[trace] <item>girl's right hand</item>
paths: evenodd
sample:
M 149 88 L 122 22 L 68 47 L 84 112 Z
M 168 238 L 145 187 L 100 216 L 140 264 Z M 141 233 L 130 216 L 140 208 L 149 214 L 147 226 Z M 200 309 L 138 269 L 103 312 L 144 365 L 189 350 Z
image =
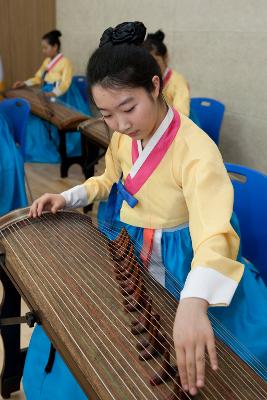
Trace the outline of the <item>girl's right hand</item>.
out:
M 22 81 L 18 81 L 14 83 L 12 87 L 14 89 L 15 89 L 25 86 L 25 83 Z
M 34 217 L 32 218 L 40 217 L 43 211 L 51 211 L 52 213 L 56 213 L 57 211 L 62 209 L 66 206 L 66 202 L 63 196 L 59 194 L 52 194 L 46 193 L 34 201 L 30 209 L 29 213 L 29 217 Z
M 204 387 L 205 369 L 205 351 L 207 350 L 211 367 L 214 371 L 218 369 L 218 364 L 216 352 L 215 341 L 213 330 L 207 314 L 208 304 L 206 300 L 199 298 L 185 298 L 180 301 L 177 311 L 175 319 L 173 336 L 180 379 L 184 390 L 189 392 L 194 397 L 197 393 L 199 388 Z

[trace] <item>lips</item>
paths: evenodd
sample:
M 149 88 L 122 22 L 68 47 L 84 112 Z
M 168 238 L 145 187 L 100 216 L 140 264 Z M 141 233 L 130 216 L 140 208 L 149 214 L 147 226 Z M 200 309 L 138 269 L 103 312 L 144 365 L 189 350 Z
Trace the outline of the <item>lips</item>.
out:
M 134 137 L 138 135 L 138 132 L 129 132 L 131 133 L 127 133 L 128 136 L 133 137 Z

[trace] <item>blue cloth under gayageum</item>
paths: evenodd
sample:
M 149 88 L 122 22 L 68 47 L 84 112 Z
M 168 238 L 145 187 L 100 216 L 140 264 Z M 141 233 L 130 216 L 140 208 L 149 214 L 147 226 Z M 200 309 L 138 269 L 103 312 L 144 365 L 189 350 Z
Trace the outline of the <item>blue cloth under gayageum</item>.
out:
M 26 397 L 27 400 L 85 400 L 88 399 L 61 357 L 57 351 L 51 372 L 46 372 L 45 369 L 48 361 L 51 343 L 40 325 L 38 325 L 33 332 L 28 350 L 25 364 L 23 378 L 23 386 Z
M 59 142 L 59 136 L 57 128 L 50 123 L 30 113 L 27 129 L 26 140 L 26 161 L 31 162 L 60 163 L 60 155 L 58 150 Z M 73 82 L 67 92 L 63 95 L 55 99 L 68 108 L 73 108 L 78 111 L 89 116 L 90 114 L 89 107 L 84 100 L 77 86 Z M 69 157 L 78 156 L 81 154 L 81 137 L 79 132 L 71 132 L 67 134 L 66 139 L 67 153 Z M 54 86 L 50 84 L 46 84 L 41 88 L 45 92 L 50 92 L 53 90 Z
M 25 189 L 24 172 L 24 166 L 22 157 L 15 143 L 8 124 L 4 116 L 0 114 L 0 185 L 1 189 L 0 194 L 0 217 L 10 211 L 27 205 L 27 198 Z

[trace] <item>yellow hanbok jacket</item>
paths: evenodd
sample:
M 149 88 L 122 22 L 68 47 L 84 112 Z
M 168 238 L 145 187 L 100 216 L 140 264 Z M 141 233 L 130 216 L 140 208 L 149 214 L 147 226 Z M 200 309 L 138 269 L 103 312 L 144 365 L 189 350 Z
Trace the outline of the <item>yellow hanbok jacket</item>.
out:
M 63 193 L 68 207 L 75 207 L 90 203 L 96 200 L 102 200 L 108 197 L 113 184 L 121 179 L 124 186 L 139 202 L 132 208 L 124 199 L 120 213 L 120 220 L 135 227 L 151 228 L 156 230 L 177 227 L 188 222 L 194 255 L 191 265 L 192 270 L 183 291 L 183 297 L 203 297 L 213 304 L 229 304 L 243 273 L 243 265 L 236 260 L 239 248 L 240 241 L 230 222 L 233 211 L 233 188 L 217 146 L 208 136 L 187 117 L 170 109 L 165 119 L 142 151 L 139 145 L 139 155 L 133 163 L 134 153 L 133 140 L 127 135 L 115 131 L 106 154 L 106 168 L 103 175 L 89 178 L 84 184 Z M 171 143 L 169 135 L 173 135 Z
M 56 84 L 54 90 L 53 88 L 53 93 L 57 96 L 63 95 L 69 88 L 72 82 L 73 70 L 72 66 L 70 62 L 67 58 L 62 56 L 56 64 L 49 70 L 49 64 L 54 61 L 47 57 L 43 62 L 40 68 L 32 78 L 31 78 L 24 82 L 28 86 L 36 85 L 40 85 L 44 81 L 48 83 Z

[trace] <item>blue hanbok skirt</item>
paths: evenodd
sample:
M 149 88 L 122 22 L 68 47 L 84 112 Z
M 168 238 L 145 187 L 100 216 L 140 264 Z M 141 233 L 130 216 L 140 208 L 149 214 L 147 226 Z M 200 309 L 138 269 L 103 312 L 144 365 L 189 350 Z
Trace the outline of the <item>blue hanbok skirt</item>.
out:
M 22 157 L 15 143 L 7 121 L 4 116 L 0 113 L 0 189 L 0 217 L 10 211 L 18 208 L 27 206 L 27 198 L 25 189 L 24 172 L 24 165 Z
M 58 150 L 59 142 L 59 138 L 58 129 L 52 124 L 30 113 L 27 129 L 26 142 L 26 162 L 60 163 L 60 155 Z M 63 95 L 56 98 L 56 100 L 67 107 L 76 109 L 75 110 L 87 115 L 91 115 L 88 104 L 84 100 L 76 84 L 73 82 L 67 92 Z M 81 155 L 81 137 L 79 132 L 71 132 L 66 135 L 67 156 L 72 157 Z M 45 84 L 42 89 L 43 91 L 50 92 L 53 90 L 54 86 L 50 84 Z

